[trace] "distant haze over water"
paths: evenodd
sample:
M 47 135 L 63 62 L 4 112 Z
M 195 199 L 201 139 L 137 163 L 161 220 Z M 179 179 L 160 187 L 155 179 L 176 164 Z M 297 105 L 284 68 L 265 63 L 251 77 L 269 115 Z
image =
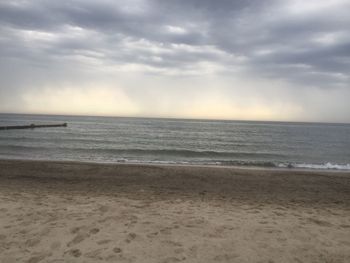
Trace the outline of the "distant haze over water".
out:
M 0 114 L 0 126 L 57 123 L 68 122 L 68 128 L 47 128 L 30 130 L 10 130 L 0 131 L 0 158 L 8 159 L 62 160 L 116 163 L 120 162 L 141 163 L 224 165 L 309 168 L 324 169 L 350 169 L 350 124 L 293 123 L 271 122 L 195 120 L 137 118 L 62 116 L 53 116 Z

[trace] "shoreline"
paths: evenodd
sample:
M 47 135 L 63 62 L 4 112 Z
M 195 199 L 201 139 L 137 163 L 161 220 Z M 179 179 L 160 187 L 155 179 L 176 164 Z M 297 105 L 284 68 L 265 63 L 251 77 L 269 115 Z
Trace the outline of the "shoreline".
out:
M 128 162 L 124 161 L 108 162 L 88 161 L 78 160 L 60 160 L 38 159 L 4 158 L 0 158 L 0 162 L 3 161 L 8 161 L 33 162 L 56 163 L 73 163 L 80 164 L 103 165 L 121 165 L 144 166 L 181 167 L 217 168 L 222 169 L 247 170 L 256 170 L 273 171 L 298 172 L 335 173 L 341 173 L 350 174 L 350 169 L 340 169 L 326 168 L 322 169 L 316 168 L 310 168 L 290 167 L 292 168 L 284 167 L 255 166 L 243 165 L 233 165 L 197 164 L 185 163 L 147 162 Z
M 157 262 L 165 263 L 180 262 L 276 262 L 350 262 L 350 173 L 286 170 L 244 169 L 208 167 L 86 163 L 0 160 L 0 262 L 138 262 L 146 263 Z

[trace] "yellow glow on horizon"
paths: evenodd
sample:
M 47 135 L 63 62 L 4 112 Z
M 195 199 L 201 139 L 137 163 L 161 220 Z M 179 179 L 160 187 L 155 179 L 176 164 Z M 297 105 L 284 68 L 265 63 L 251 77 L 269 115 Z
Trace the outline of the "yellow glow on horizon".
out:
M 195 103 L 189 108 L 187 112 L 184 112 L 181 114 L 190 118 L 209 119 L 226 119 L 249 120 L 273 120 L 294 119 L 294 117 L 301 113 L 302 109 L 291 105 L 267 105 L 262 103 L 256 102 L 244 105 L 242 104 L 236 104 L 229 100 L 219 97 L 211 96 L 213 97 L 200 100 Z
M 62 89 L 52 89 L 48 88 L 32 93 L 24 94 L 23 97 L 24 104 L 26 111 L 35 113 L 78 115 L 124 115 L 137 114 L 138 110 L 136 106 L 124 93 L 121 89 L 106 87 L 93 87 L 89 87 L 79 88 L 65 87 Z
M 157 98 L 156 94 L 151 103 L 147 103 L 143 100 L 132 98 L 125 93 L 122 88 L 99 85 L 97 86 L 85 86 L 81 88 L 66 86 L 60 89 L 53 89 L 47 88 L 41 89 L 24 94 L 22 98 L 24 111 L 28 113 L 73 115 L 119 116 L 132 117 L 160 117 L 181 118 L 200 119 L 255 120 L 297 120 L 302 114 L 303 110 L 295 105 L 279 104 L 269 104 L 259 101 L 249 100 L 244 102 L 226 97 L 219 93 L 206 93 L 199 94 L 195 98 L 179 97 L 174 97 L 169 104 L 160 94 Z

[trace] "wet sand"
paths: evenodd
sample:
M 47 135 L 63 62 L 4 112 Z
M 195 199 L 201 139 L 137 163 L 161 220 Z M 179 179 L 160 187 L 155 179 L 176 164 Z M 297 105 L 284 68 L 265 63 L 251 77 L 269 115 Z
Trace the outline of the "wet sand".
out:
M 116 165 L 60 162 L 14 161 L 0 160 L 0 262 L 176 262 L 350 262 L 350 173 L 269 170 L 204 167 L 134 165 Z

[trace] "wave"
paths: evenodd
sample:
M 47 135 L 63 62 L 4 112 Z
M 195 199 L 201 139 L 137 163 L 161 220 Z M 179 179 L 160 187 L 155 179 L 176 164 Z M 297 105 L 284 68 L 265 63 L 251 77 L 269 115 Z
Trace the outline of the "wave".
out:
M 221 157 L 261 157 L 263 156 L 272 158 L 273 157 L 280 157 L 283 155 L 281 154 L 265 152 L 250 152 L 228 151 L 221 151 L 199 150 L 177 149 L 152 149 L 130 148 L 93 148 L 71 147 L 57 146 L 55 145 L 51 147 L 38 146 L 24 145 L 2 145 L 2 148 L 5 148 L 9 150 L 16 150 L 18 151 L 23 150 L 44 151 L 50 150 L 73 151 L 81 152 L 102 153 L 110 154 L 133 155 L 141 155 L 145 156 L 154 155 L 166 156 L 185 157 L 195 157 L 199 158 L 204 157 L 210 158 Z
M 230 158 L 236 157 L 243 158 L 247 158 L 247 157 L 251 158 L 262 157 L 262 156 L 272 158 L 278 156 L 280 158 L 281 154 L 270 153 L 266 152 L 250 152 L 228 151 L 220 151 L 198 150 L 176 149 L 142 149 L 132 148 L 130 149 L 93 149 L 95 150 L 105 152 L 124 154 L 129 155 L 127 154 L 136 155 L 142 155 L 149 156 L 147 155 L 164 156 L 182 157 L 205 158 L 209 158 L 211 159 L 223 157 Z
M 338 164 L 327 162 L 328 163 L 320 164 L 311 164 L 303 163 L 293 164 L 291 165 L 295 168 L 316 169 L 321 170 L 323 169 L 340 170 L 350 170 L 350 164 Z
M 112 162 L 137 163 L 174 164 L 233 166 L 253 167 L 276 168 L 330 170 L 350 170 L 350 164 L 342 164 L 329 162 L 319 163 L 276 161 L 277 157 L 288 160 L 288 156 L 284 156 L 280 154 L 261 152 L 206 151 L 179 149 L 144 149 L 132 148 L 128 149 L 100 148 L 72 148 L 54 146 L 50 147 L 23 145 L 1 145 L 0 150 L 0 158 L 6 158 L 27 157 L 30 159 L 48 158 L 54 160 L 69 159 L 79 161 Z
M 229 161 L 224 161 L 208 162 L 204 164 L 214 165 L 237 166 L 254 167 L 277 168 L 300 169 L 305 169 L 326 170 L 350 170 L 350 164 L 339 164 L 328 162 L 323 164 L 293 163 L 284 162 L 256 161 L 248 161 L 233 160 Z
M 153 164 L 172 164 L 177 165 L 175 164 L 186 165 L 199 165 L 222 166 L 250 167 L 274 168 L 293 169 L 302 169 L 325 170 L 350 170 L 350 164 L 334 164 L 329 162 L 324 164 L 317 164 L 297 163 L 291 164 L 293 163 L 270 162 L 266 161 L 267 162 L 261 161 L 245 161 L 233 160 L 229 161 L 223 160 L 209 160 L 205 161 L 199 160 L 182 161 L 152 160 L 140 160 L 134 159 L 120 158 L 114 161 L 118 163 L 130 163 Z
M 324 164 L 315 164 L 299 163 L 277 162 L 264 161 L 230 160 L 197 160 L 193 159 L 184 161 L 185 160 L 145 160 L 122 158 L 118 158 L 113 161 L 108 161 L 110 164 L 115 162 L 120 163 L 132 163 L 149 164 L 153 164 L 190 165 L 197 165 L 220 166 L 225 166 L 248 167 L 276 168 L 291 169 L 303 169 L 326 170 L 350 170 L 350 164 L 336 164 L 328 162 Z

